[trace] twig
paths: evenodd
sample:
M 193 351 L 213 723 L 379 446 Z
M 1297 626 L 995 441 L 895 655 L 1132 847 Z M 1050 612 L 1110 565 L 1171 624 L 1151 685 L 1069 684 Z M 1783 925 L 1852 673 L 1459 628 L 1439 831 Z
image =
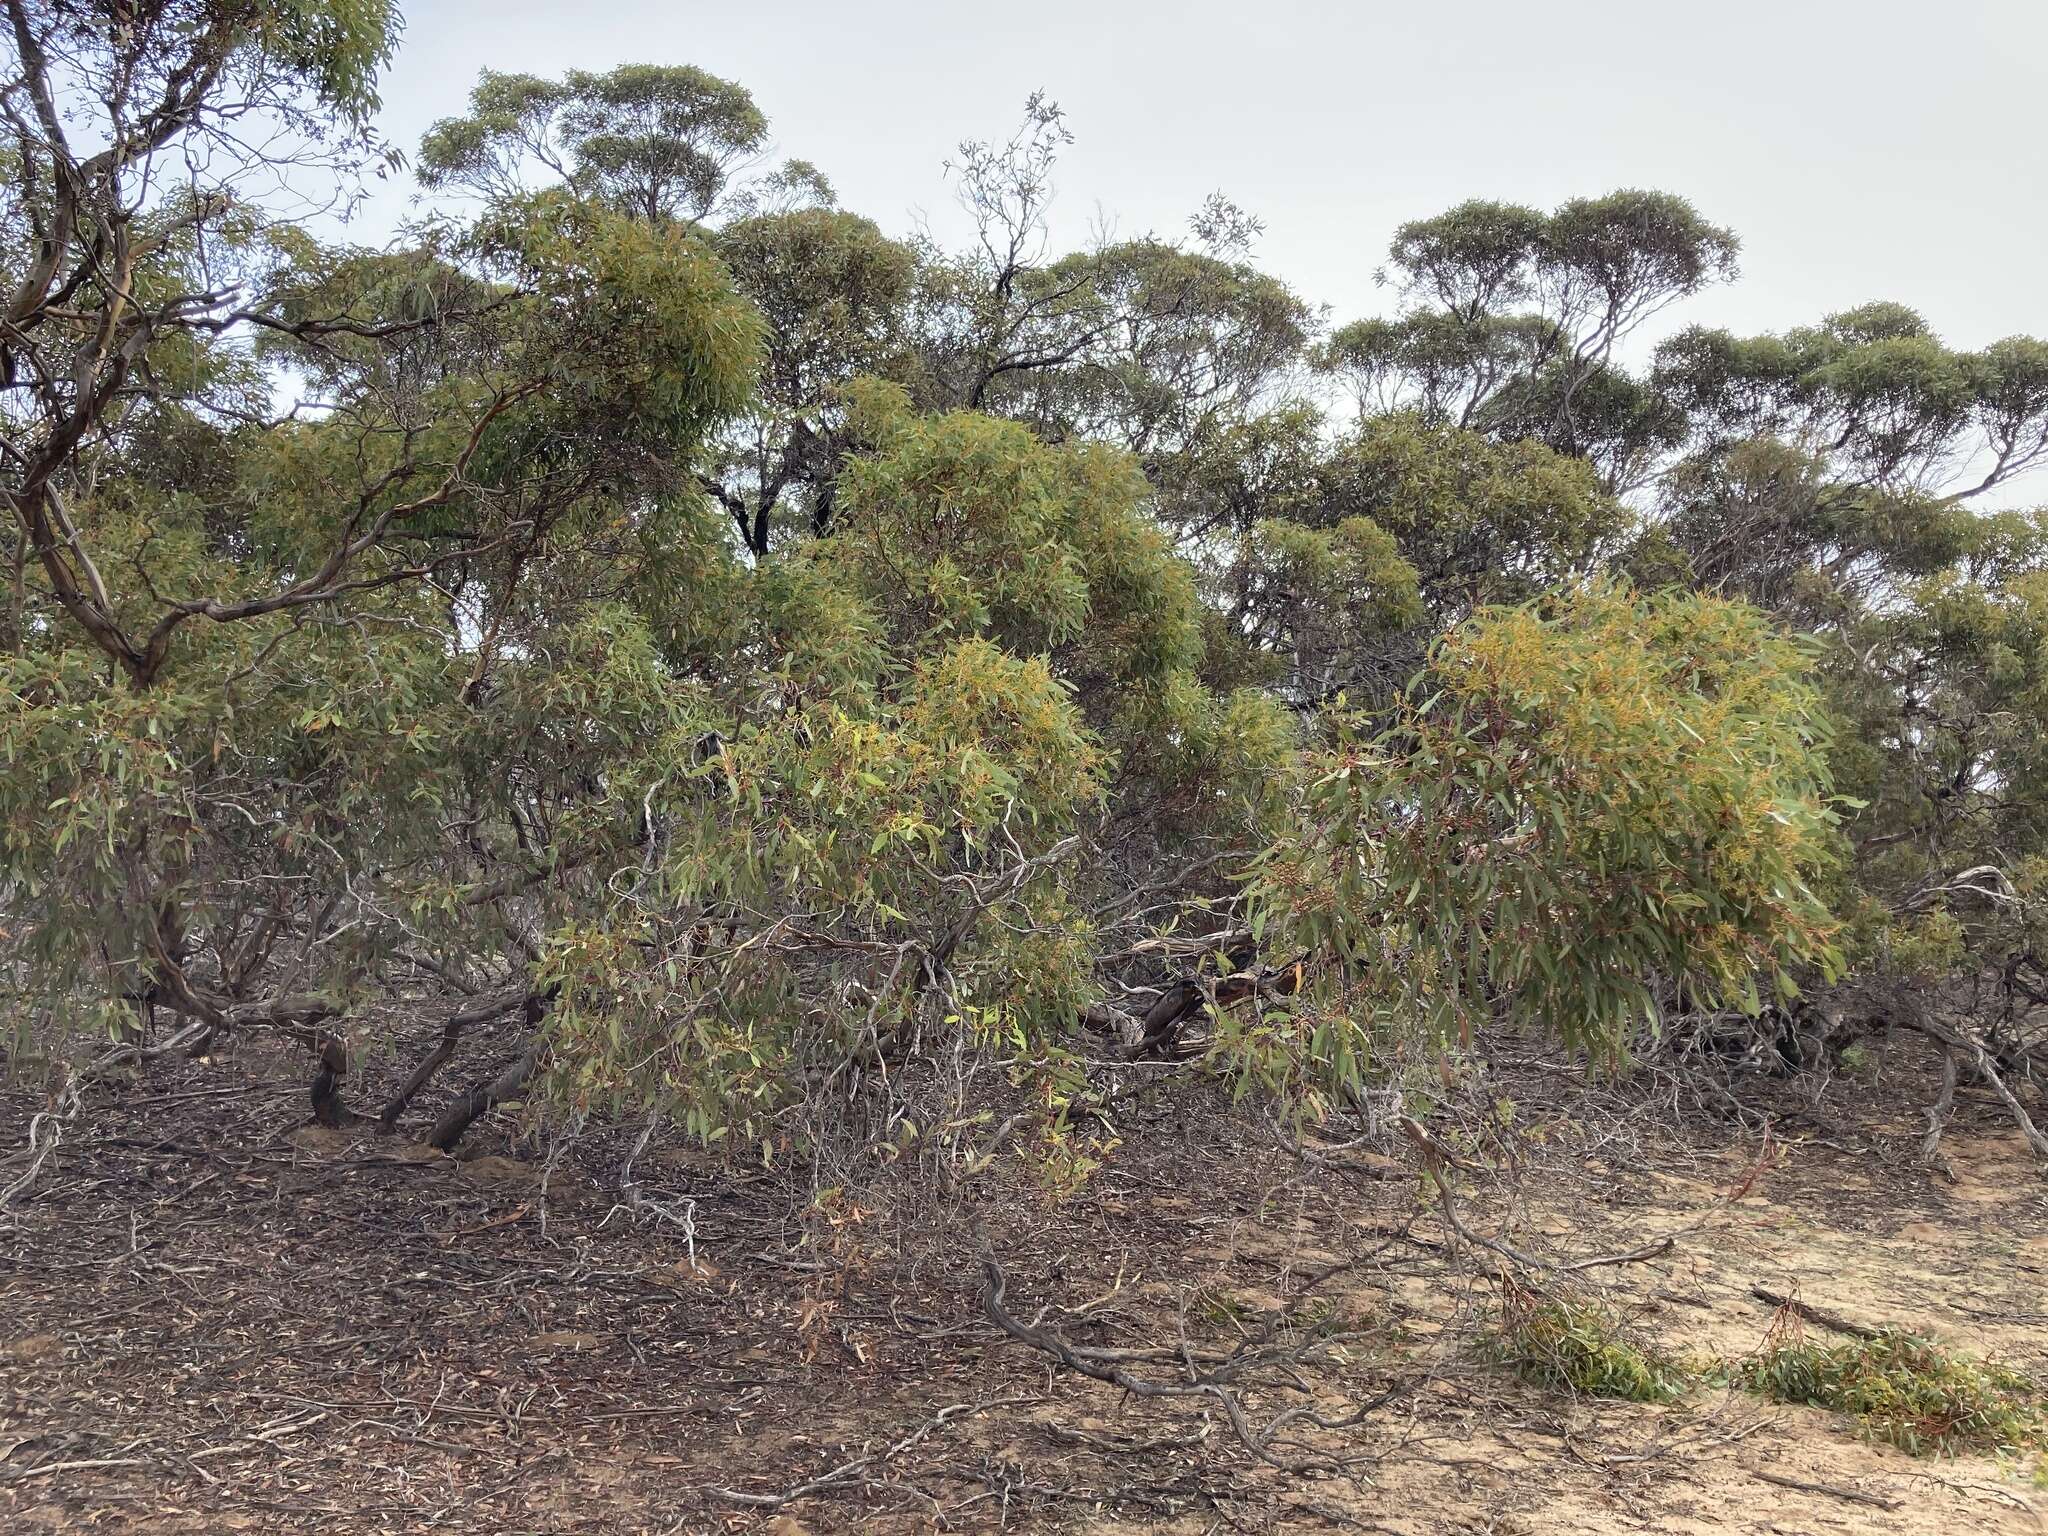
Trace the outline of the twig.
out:
M 30 1120 L 25 1153 L 27 1167 L 0 1190 L 0 1213 L 4 1213 L 13 1202 L 28 1190 L 62 1140 L 64 1132 L 79 1112 L 80 1096 L 76 1079 L 68 1075 L 48 1108 L 37 1112 Z
M 3 1475 L 0 1481 L 21 1482 L 69 1471 L 95 1470 L 115 1467 L 145 1465 L 144 1458 L 103 1458 L 54 1462 Z
M 750 1508 L 772 1511 L 835 1486 L 871 1465 L 889 1460 L 918 1444 L 931 1433 L 959 1415 L 1030 1402 L 1037 1399 L 1019 1396 L 951 1405 L 924 1422 L 906 1436 L 880 1452 L 873 1452 L 842 1464 L 819 1476 L 786 1492 L 775 1494 L 756 1494 L 714 1485 L 702 1485 L 697 1491 L 711 1497 Z
M 639 1136 L 626 1158 L 619 1174 L 619 1188 L 626 1197 L 623 1208 L 631 1212 L 636 1220 L 649 1220 L 677 1227 L 682 1234 L 690 1266 L 694 1271 L 697 1266 L 695 1247 L 695 1198 L 686 1196 L 676 1200 L 662 1200 L 648 1196 L 634 1175 L 635 1163 L 648 1147 L 660 1123 L 661 1111 L 658 1105 L 650 1112 Z
M 1290 1462 L 1273 1454 L 1269 1447 L 1279 1428 L 1302 1420 L 1322 1429 L 1349 1428 L 1395 1397 L 1393 1389 L 1341 1419 L 1328 1421 L 1303 1408 L 1288 1409 L 1259 1431 L 1252 1426 L 1230 1384 L 1234 1376 L 1258 1358 L 1238 1352 L 1207 1372 L 1196 1372 L 1184 1346 L 1182 1354 L 1190 1378 L 1185 1382 L 1160 1381 L 1137 1375 L 1126 1367 L 1133 1360 L 1156 1357 L 1156 1353 L 1112 1350 L 1072 1345 L 1055 1331 L 1026 1323 L 1005 1309 L 1007 1280 L 994 1257 L 984 1254 L 984 1307 L 990 1319 L 1013 1337 L 1045 1353 L 1067 1369 L 1142 1398 L 1204 1398 L 1215 1402 L 1223 1411 L 1239 1441 L 1260 1460 L 1281 1470 L 1297 1473 L 1332 1470 L 1343 1465 L 1326 1459 Z
M 1945 1127 L 1952 1114 L 1959 1073 L 1956 1053 L 1951 1049 L 1944 1049 L 1942 1085 L 1936 1100 L 1927 1112 L 1929 1123 L 1921 1144 L 1919 1159 L 1923 1165 L 1940 1167 L 1951 1181 L 1955 1180 L 1954 1170 L 1940 1154 L 1939 1145 Z
M 1789 1489 L 1833 1497 L 1886 1510 L 1894 1510 L 1900 1507 L 1901 1501 L 1835 1485 L 1802 1480 L 1752 1467 L 1750 1473 L 1761 1481 Z
M 1779 1293 L 1760 1285 L 1752 1287 L 1751 1294 L 1757 1299 L 1779 1309 L 1788 1311 L 1829 1330 L 1867 1341 L 1882 1337 L 1881 1331 L 1861 1325 L 1792 1296 Z
M 1682 1233 L 1670 1235 L 1622 1253 L 1596 1256 L 1564 1263 L 1527 1255 L 1497 1239 L 1490 1238 L 1470 1228 L 1458 1217 L 1451 1188 L 1441 1169 L 1447 1161 L 1466 1168 L 1474 1166 L 1460 1158 L 1430 1135 L 1414 1118 L 1404 1117 L 1401 1122 L 1403 1131 L 1421 1154 L 1424 1170 L 1438 1191 L 1443 1219 L 1455 1234 L 1469 1244 L 1488 1249 L 1525 1269 L 1542 1274 L 1563 1274 L 1654 1259 L 1669 1253 Z
M 1441 1170 L 1447 1161 L 1466 1168 L 1471 1166 L 1437 1141 L 1412 1117 L 1403 1117 L 1400 1128 L 1421 1153 L 1424 1170 L 1438 1191 L 1443 1218 L 1454 1233 L 1470 1245 L 1487 1249 L 1526 1269 L 1542 1272 L 1553 1270 L 1556 1265 L 1526 1255 L 1500 1241 L 1485 1236 L 1466 1226 L 1456 1214 L 1454 1198 L 1448 1181 Z
M 1674 1250 L 1677 1233 L 1621 1253 L 1594 1257 L 1575 1261 L 1559 1266 L 1561 1272 L 1572 1273 L 1599 1267 L 1614 1266 L 1644 1261 L 1664 1256 Z

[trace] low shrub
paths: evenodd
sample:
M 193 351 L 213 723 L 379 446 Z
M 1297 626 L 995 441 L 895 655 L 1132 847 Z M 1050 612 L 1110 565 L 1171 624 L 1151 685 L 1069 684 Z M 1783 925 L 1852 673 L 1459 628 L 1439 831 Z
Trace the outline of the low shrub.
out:
M 1501 1320 L 1484 1342 L 1487 1355 L 1536 1383 L 1577 1393 L 1651 1403 L 1671 1402 L 1683 1395 L 1690 1381 L 1684 1369 L 1660 1352 L 1631 1339 L 1617 1319 L 1597 1305 L 1512 1290 L 1504 1297 Z
M 2048 1448 L 2048 1394 L 2019 1372 L 1946 1349 L 1930 1340 L 1895 1328 L 1833 1346 L 1808 1340 L 1796 1319 L 1781 1320 L 1758 1353 L 1738 1363 L 1731 1376 L 1735 1383 L 1778 1401 L 1821 1406 L 1856 1417 L 1865 1434 L 1918 1455 L 1949 1454 L 1965 1451 L 2012 1453 Z

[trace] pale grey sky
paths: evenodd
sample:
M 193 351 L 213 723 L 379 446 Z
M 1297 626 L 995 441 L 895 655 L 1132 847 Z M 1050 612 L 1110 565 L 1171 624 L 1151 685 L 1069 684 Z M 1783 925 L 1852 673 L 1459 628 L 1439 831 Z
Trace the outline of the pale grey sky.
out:
M 1680 6 L 1653 0 L 1470 0 L 1462 5 L 1329 0 L 1094 0 L 994 6 L 912 0 L 585 0 L 412 0 L 403 49 L 385 84 L 384 129 L 409 150 L 429 122 L 457 110 L 480 68 L 548 73 L 634 61 L 693 64 L 747 85 L 771 120 L 779 154 L 817 162 L 847 205 L 901 234 L 922 210 L 943 233 L 953 207 L 940 165 L 960 138 L 1006 135 L 1029 91 L 1042 86 L 1065 107 L 1078 140 L 1063 160 L 1054 233 L 1078 244 L 1099 216 L 1123 233 L 1176 232 L 1209 191 L 1220 188 L 1267 223 L 1255 258 L 1343 320 L 1390 307 L 1371 279 L 1396 224 L 1480 195 L 1550 206 L 1568 197 L 1637 185 L 1680 192 L 1743 238 L 1743 277 L 1734 287 L 1688 302 L 1672 319 L 1776 330 L 1877 297 L 1915 305 L 1952 345 L 1976 346 L 2017 331 L 2047 336 L 2048 7 L 2039 0 L 1737 0 Z

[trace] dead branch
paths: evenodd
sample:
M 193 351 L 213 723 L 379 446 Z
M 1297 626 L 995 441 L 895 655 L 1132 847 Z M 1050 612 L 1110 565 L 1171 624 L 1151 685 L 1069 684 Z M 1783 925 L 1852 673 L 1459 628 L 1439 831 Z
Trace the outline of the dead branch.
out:
M 24 1150 L 8 1162 L 25 1161 L 24 1170 L 0 1189 L 0 1214 L 4 1212 L 30 1188 L 63 1139 L 64 1132 L 76 1118 L 80 1107 L 80 1095 L 77 1080 L 68 1073 L 48 1106 L 31 1117 Z
M 1851 1321 L 1839 1315 L 1805 1302 L 1797 1297 L 1780 1293 L 1759 1285 L 1753 1287 L 1751 1293 L 1753 1297 L 1771 1306 L 1796 1315 L 1831 1331 L 1867 1341 L 1881 1337 L 1881 1331 Z
M 1919 1159 L 1924 1165 L 1941 1167 L 1953 1182 L 1954 1174 L 1939 1150 L 1939 1144 L 1947 1122 L 1952 1115 L 1959 1074 L 1956 1053 L 1951 1050 L 1944 1050 L 1942 1084 L 1936 1100 L 1927 1112 L 1929 1123 L 1921 1144 Z
M 523 1005 L 528 995 L 527 989 L 522 986 L 489 995 L 454 1013 L 445 1021 L 441 1038 L 384 1107 L 377 1118 L 387 1127 L 394 1126 L 417 1095 L 454 1054 L 462 1035 L 469 1026 L 488 1021 Z
M 1650 1260 L 1671 1253 L 1680 1234 L 1673 1234 L 1621 1253 L 1597 1256 L 1568 1262 L 1533 1257 L 1467 1226 L 1458 1216 L 1451 1188 L 1442 1171 L 1445 1163 L 1468 1168 L 1473 1167 L 1434 1139 L 1414 1118 L 1404 1117 L 1401 1123 L 1404 1132 L 1420 1151 L 1425 1171 L 1438 1192 L 1442 1217 L 1453 1232 L 1470 1246 L 1484 1248 L 1534 1273 L 1557 1275 Z
M 1924 1016 L 1907 1016 L 1899 1021 L 1935 1040 L 1963 1057 L 2005 1106 L 2019 1128 L 2028 1147 L 2039 1157 L 2048 1160 L 2048 1136 L 2037 1127 L 2024 1107 L 2004 1080 L 1984 1045 L 1973 1037 L 1952 1031 Z
M 676 1227 L 682 1235 L 690 1265 L 696 1267 L 695 1233 L 696 1200 L 688 1197 L 674 1200 L 658 1199 L 647 1195 L 634 1175 L 635 1164 L 648 1147 L 661 1121 L 661 1112 L 658 1106 L 650 1111 L 639 1137 L 625 1159 L 619 1175 L 619 1188 L 625 1199 L 623 1206 L 636 1219 Z
M 1156 1399 L 1197 1398 L 1211 1401 L 1221 1408 L 1239 1441 L 1258 1459 L 1279 1469 L 1298 1474 L 1341 1470 L 1346 1463 L 1324 1459 L 1290 1461 L 1275 1455 L 1271 1447 L 1274 1436 L 1289 1425 L 1302 1422 L 1330 1431 L 1354 1426 L 1395 1397 L 1392 1389 L 1340 1419 L 1326 1419 L 1306 1408 L 1293 1408 L 1278 1415 L 1262 1428 L 1254 1428 L 1234 1388 L 1249 1366 L 1274 1364 L 1273 1356 L 1241 1346 L 1220 1364 L 1203 1372 L 1195 1369 L 1192 1355 L 1184 1348 L 1178 1352 L 1188 1371 L 1187 1381 L 1161 1381 L 1138 1375 L 1129 1368 L 1132 1362 L 1159 1358 L 1168 1352 L 1114 1350 L 1071 1344 L 1054 1330 L 1018 1319 L 1004 1307 L 1008 1280 L 993 1256 L 984 1254 L 984 1308 L 990 1320 L 1014 1338 L 1050 1356 L 1056 1363 L 1078 1374 L 1114 1386 L 1136 1397 Z
M 1573 1273 L 1601 1267 L 1615 1266 L 1644 1261 L 1669 1255 L 1675 1247 L 1676 1237 L 1676 1233 L 1622 1253 L 1600 1256 L 1564 1263 L 1558 1267 L 1561 1273 Z
M 869 1467 L 886 1462 L 912 1448 L 940 1428 L 961 1415 L 1036 1401 L 1027 1397 L 1007 1397 L 975 1403 L 958 1403 L 943 1409 L 892 1445 L 850 1460 L 805 1483 L 778 1494 L 751 1493 L 715 1485 L 700 1486 L 698 1493 L 729 1503 L 766 1511 L 777 1510 L 788 1504 L 841 1485 Z
M 1752 1467 L 1750 1471 L 1753 1476 L 1764 1482 L 1792 1490 L 1823 1495 L 1887 1510 L 1894 1510 L 1900 1507 L 1900 1501 L 1836 1485 L 1807 1481 Z

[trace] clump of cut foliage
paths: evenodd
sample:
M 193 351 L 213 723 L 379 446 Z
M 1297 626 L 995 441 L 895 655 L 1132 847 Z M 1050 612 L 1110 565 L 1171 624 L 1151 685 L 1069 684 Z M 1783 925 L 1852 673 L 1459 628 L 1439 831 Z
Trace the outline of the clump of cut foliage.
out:
M 1946 1348 L 1929 1339 L 1894 1327 L 1832 1346 L 1813 1342 L 1795 1322 L 1778 1324 L 1760 1351 L 1737 1364 L 1732 1380 L 1775 1401 L 1815 1405 L 1855 1417 L 1865 1435 L 1918 1455 L 1948 1455 L 1963 1452 L 2017 1453 L 2048 1448 L 2048 1397 L 2037 1383 L 2017 1371 Z
M 1488 1358 L 1513 1369 L 1525 1379 L 1542 1386 L 1583 1395 L 1615 1398 L 1644 1403 L 1669 1403 L 1683 1396 L 1689 1384 L 1688 1372 L 1664 1354 L 1629 1337 L 1623 1325 L 1605 1309 L 1585 1301 L 1545 1296 L 1512 1287 L 1505 1295 L 1499 1324 L 1486 1335 L 1481 1347 Z

